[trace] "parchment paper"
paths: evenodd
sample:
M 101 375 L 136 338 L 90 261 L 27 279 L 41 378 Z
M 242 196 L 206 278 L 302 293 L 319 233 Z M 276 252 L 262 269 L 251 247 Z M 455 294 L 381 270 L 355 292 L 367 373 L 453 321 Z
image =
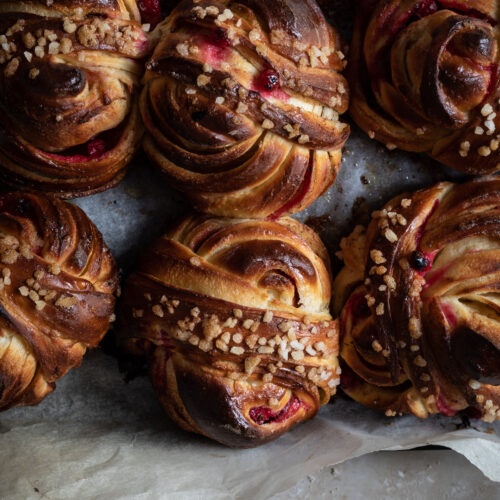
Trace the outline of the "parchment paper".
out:
M 341 396 L 335 398 L 335 403 L 322 408 L 315 419 L 297 427 L 277 441 L 253 450 L 231 450 L 201 437 L 185 433 L 172 424 L 163 413 L 147 378 L 141 376 L 126 384 L 114 358 L 98 349 L 86 355 L 80 368 L 74 369 L 58 382 L 56 391 L 36 407 L 15 409 L 0 414 L 0 499 L 44 499 L 191 498 L 263 498 L 287 489 L 315 470 L 378 450 L 400 450 L 428 444 L 445 445 L 464 455 L 490 479 L 500 482 L 500 423 L 489 424 L 473 421 L 471 427 L 464 429 L 460 418 L 434 417 L 424 420 L 409 416 L 393 419 L 365 408 Z M 456 180 L 465 178 L 423 156 L 387 150 L 353 126 L 353 133 L 345 148 L 341 172 L 335 185 L 319 200 L 297 218 L 310 224 L 319 232 L 333 257 L 334 269 L 341 265 L 334 257 L 341 236 L 348 234 L 354 224 L 366 222 L 370 211 L 379 207 L 395 194 L 428 186 L 445 179 Z M 126 274 L 140 253 L 177 217 L 189 210 L 189 205 L 181 195 L 169 189 L 163 177 L 140 155 L 120 186 L 104 193 L 76 201 L 97 224 Z M 352 11 L 347 0 L 334 0 L 343 32 L 348 34 Z

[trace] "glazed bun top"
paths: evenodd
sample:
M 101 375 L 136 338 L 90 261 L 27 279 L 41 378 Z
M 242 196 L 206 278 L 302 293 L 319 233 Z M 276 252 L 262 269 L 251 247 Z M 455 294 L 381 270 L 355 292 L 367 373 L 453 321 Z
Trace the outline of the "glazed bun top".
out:
M 42 192 L 67 197 L 81 196 L 115 185 L 123 176 L 125 167 L 138 147 L 142 134 L 135 95 L 143 69 L 141 59 L 145 57 L 150 47 L 148 36 L 141 26 L 139 11 L 135 2 L 109 1 L 2 2 L 0 6 L 0 174 L 2 181 L 18 189 Z
M 356 122 L 373 137 L 387 144 L 390 148 L 397 147 L 404 150 L 425 152 L 451 168 L 473 174 L 484 174 L 496 171 L 500 162 L 498 146 L 500 128 L 498 70 L 498 2 L 470 1 L 368 1 L 360 1 L 356 19 L 351 57 L 350 77 L 353 94 L 351 114 Z

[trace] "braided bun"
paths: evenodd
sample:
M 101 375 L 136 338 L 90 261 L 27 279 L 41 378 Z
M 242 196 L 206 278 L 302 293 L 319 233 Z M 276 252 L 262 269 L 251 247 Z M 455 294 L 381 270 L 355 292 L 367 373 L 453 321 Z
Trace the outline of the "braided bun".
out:
M 167 413 L 184 429 L 210 437 L 230 446 L 249 447 L 258 445 L 276 438 L 298 423 L 313 417 L 335 392 L 339 380 L 337 359 L 338 345 L 337 325 L 329 315 L 330 283 L 327 252 L 316 234 L 304 225 L 286 217 L 275 222 L 225 219 L 196 215 L 186 219 L 153 246 L 126 284 L 122 300 L 120 343 L 132 354 L 145 355 L 149 363 L 153 385 Z
M 386 410 L 389 415 L 410 412 L 422 418 L 437 413 L 452 415 L 469 407 L 474 414 L 490 422 L 500 417 L 500 178 L 489 177 L 459 185 L 442 183 L 406 197 L 400 196 L 389 202 L 383 210 L 376 213 L 366 233 L 360 227 L 342 244 L 346 267 L 336 279 L 337 311 L 342 308 L 341 325 L 342 344 L 341 355 L 346 365 L 342 382 L 344 391 L 357 400 L 373 408 Z
M 17 188 L 68 198 L 86 195 L 112 187 L 123 178 L 126 166 L 139 146 L 142 134 L 135 91 L 142 73 L 142 66 L 138 60 L 148 54 L 149 42 L 140 25 L 140 15 L 135 1 L 30 1 L 16 2 L 0 1 L 0 131 L 0 180 Z
M 350 111 L 355 122 L 372 137 L 385 143 L 390 149 L 397 147 L 408 151 L 425 152 L 440 162 L 454 169 L 472 174 L 485 174 L 499 170 L 500 113 L 498 113 L 500 93 L 498 82 L 498 2 L 433 0 L 362 0 L 359 6 L 355 23 L 349 77 L 353 95 Z
M 273 217 L 302 211 L 333 183 L 340 164 L 341 149 L 349 134 L 349 126 L 338 121 L 338 115 L 348 108 L 348 86 L 339 71 L 344 67 L 340 38 L 327 23 L 314 0 L 281 0 L 270 2 L 258 0 L 236 2 L 218 1 L 183 1 L 161 26 L 161 38 L 148 65 L 140 108 L 148 132 L 144 147 L 150 157 L 167 175 L 172 185 L 187 194 L 199 210 L 213 214 L 243 217 Z
M 87 348 L 96 346 L 107 331 L 112 320 L 115 301 L 113 296 L 118 284 L 116 265 L 98 230 L 80 208 L 61 201 L 53 201 L 31 194 L 13 193 L 0 196 L 0 411 L 17 406 L 37 404 L 55 388 L 55 382 L 71 368 L 79 365 Z

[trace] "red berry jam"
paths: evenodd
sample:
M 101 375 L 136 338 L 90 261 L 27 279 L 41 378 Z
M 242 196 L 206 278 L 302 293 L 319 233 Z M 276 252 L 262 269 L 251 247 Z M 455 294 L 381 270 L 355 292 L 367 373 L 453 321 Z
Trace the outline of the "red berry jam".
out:
M 423 252 L 419 251 L 414 251 L 412 254 L 411 264 L 414 269 L 420 272 L 427 272 L 431 267 L 431 262 Z
M 139 0 L 138 5 L 141 15 L 141 19 L 142 23 L 146 23 L 151 25 L 152 28 L 157 25 L 161 20 L 162 16 L 160 2 L 159 0 Z
M 90 141 L 87 145 L 87 151 L 89 158 L 93 159 L 98 157 L 102 155 L 106 152 L 107 148 L 105 141 L 101 139 L 96 139 L 92 141 Z
M 414 15 L 418 20 L 434 13 L 438 10 L 438 6 L 435 0 L 424 0 L 418 4 L 414 13 Z
M 270 69 L 266 69 L 260 73 L 258 80 L 258 84 L 264 89 L 268 91 L 274 90 L 276 88 L 280 85 L 279 78 L 277 73 Z
M 274 98 L 286 102 L 290 96 L 285 92 L 281 88 L 279 76 L 272 68 L 266 68 L 259 73 L 252 81 L 250 87 L 251 90 L 259 92 L 262 97 L 267 98 Z
M 222 30 L 218 29 L 211 33 L 197 38 L 196 44 L 199 46 L 201 53 L 202 59 L 213 67 L 219 69 L 222 62 L 223 62 L 228 58 L 230 54 L 228 49 L 231 47 L 231 44 Z
M 72 163 L 85 162 L 99 159 L 114 147 L 115 142 L 114 138 L 106 134 L 101 137 L 91 140 L 84 144 L 76 146 L 55 154 L 49 153 L 45 153 L 46 155 L 58 160 Z
M 439 397 L 437 400 L 436 404 L 438 409 L 440 413 L 446 416 L 452 416 L 456 415 L 457 411 L 451 408 L 443 398 Z
M 285 421 L 292 417 L 302 406 L 307 410 L 308 406 L 295 396 L 292 396 L 286 406 L 281 410 L 277 412 L 274 411 L 270 408 L 265 406 L 255 407 L 250 410 L 249 414 L 252 420 L 259 425 L 262 425 L 272 423 L 280 423 Z

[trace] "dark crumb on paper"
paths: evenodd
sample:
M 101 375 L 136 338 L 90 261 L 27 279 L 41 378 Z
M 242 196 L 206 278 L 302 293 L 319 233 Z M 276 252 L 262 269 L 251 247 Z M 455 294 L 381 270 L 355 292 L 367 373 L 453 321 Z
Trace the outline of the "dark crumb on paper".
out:
M 37 493 L 41 492 L 40 491 L 37 487 L 34 487 L 34 491 Z
M 455 427 L 456 425 L 456 430 L 462 429 L 466 429 L 471 427 L 471 424 L 469 416 L 463 413 L 462 413 L 458 415 L 460 417 L 461 421 L 460 423 L 454 423 Z
M 364 197 L 357 197 L 354 201 L 351 211 L 352 213 L 353 222 L 356 224 L 367 225 L 370 221 L 370 209 Z
M 325 230 L 327 226 L 331 223 L 331 218 L 329 214 L 324 214 L 320 216 L 312 216 L 308 218 L 305 222 L 305 224 L 316 232 L 320 233 Z
M 362 183 L 362 184 L 366 185 L 370 184 L 370 181 L 365 177 L 367 176 L 363 175 L 360 178 L 360 179 Z

